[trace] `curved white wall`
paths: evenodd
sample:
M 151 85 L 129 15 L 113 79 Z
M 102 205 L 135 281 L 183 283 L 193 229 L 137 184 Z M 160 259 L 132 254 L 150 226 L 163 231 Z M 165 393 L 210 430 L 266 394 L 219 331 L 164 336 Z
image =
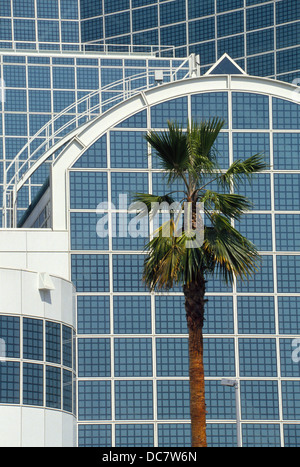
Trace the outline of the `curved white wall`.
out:
M 43 325 L 44 347 L 42 360 L 30 360 L 23 357 L 22 323 L 20 329 L 20 358 L 14 358 L 9 355 L 5 356 L 1 355 L 0 368 L 0 385 L 1 383 L 1 366 L 8 362 L 20 365 L 20 404 L 5 404 L 0 397 L 0 409 L 0 447 L 75 447 L 77 442 L 76 429 L 76 418 L 72 413 L 72 403 L 70 397 L 73 401 L 74 409 L 74 384 L 69 384 L 72 396 L 68 392 L 68 401 L 71 406 L 69 411 L 64 410 L 64 374 L 67 372 L 75 378 L 74 367 L 74 358 L 72 363 L 67 366 L 64 361 L 62 352 L 60 363 L 48 362 L 45 350 L 45 323 L 51 322 L 56 324 L 61 330 L 61 340 L 63 340 L 63 327 L 67 328 L 72 334 L 75 329 L 75 314 L 74 287 L 72 283 L 64 279 L 52 275 L 46 276 L 50 290 L 41 290 L 46 284 L 42 282 L 40 273 L 15 269 L 1 269 L 0 270 L 0 316 L 19 318 L 21 323 L 28 318 L 36 320 Z M 22 369 L 26 363 L 43 366 L 43 388 L 44 394 L 42 407 L 23 405 L 23 390 Z M 61 374 L 61 394 L 60 409 L 47 406 L 46 385 L 46 368 L 55 367 Z M 44 264 L 46 271 L 48 264 Z M 73 348 L 73 341 L 69 345 Z
M 76 447 L 77 443 L 77 424 L 76 419 L 73 415 L 53 410 L 30 407 L 24 407 L 0 406 L 0 447 Z

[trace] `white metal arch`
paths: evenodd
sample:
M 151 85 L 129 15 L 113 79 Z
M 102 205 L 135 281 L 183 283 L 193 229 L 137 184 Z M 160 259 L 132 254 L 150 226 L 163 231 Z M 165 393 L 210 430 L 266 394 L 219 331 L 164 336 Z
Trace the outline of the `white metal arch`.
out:
M 102 115 L 96 118 L 79 129 L 76 135 L 68 135 L 72 138 L 67 146 L 53 163 L 51 169 L 52 205 L 53 230 L 65 230 L 67 226 L 66 219 L 68 190 L 67 181 L 67 171 L 87 149 L 91 145 L 109 130 L 131 116 L 154 105 L 173 99 L 189 95 L 206 92 L 236 91 L 268 95 L 300 104 L 299 90 L 297 86 L 267 78 L 252 77 L 247 75 L 210 75 L 201 77 L 191 78 L 159 86 L 142 92 L 110 109 Z M 43 163 L 40 158 L 32 168 L 31 174 Z M 18 191 L 27 179 L 23 177 L 17 188 Z

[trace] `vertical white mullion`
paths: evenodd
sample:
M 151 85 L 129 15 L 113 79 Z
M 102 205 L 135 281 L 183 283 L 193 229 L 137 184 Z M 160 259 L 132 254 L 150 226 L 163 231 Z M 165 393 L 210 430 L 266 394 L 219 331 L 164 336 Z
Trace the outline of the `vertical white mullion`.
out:
M 154 429 L 154 447 L 158 447 L 158 425 L 157 420 L 158 422 L 157 409 L 157 377 L 156 354 L 156 332 L 155 309 L 155 294 L 151 293 L 151 309 L 152 331 L 152 354 L 153 384 L 153 421 L 154 421 L 153 425 Z
M 31 140 L 30 139 L 30 122 L 29 101 L 29 89 L 28 68 L 28 56 L 26 56 L 25 61 L 25 67 L 26 87 L 26 104 L 27 110 L 26 108 L 26 113 L 27 119 L 26 117 L 27 125 L 27 141 Z M 31 190 L 31 177 L 28 181 L 29 204 L 30 205 L 32 201 Z M 30 144 L 28 147 L 28 152 L 27 156 L 29 161 L 28 164 L 28 168 L 29 168 L 31 164 L 30 159 Z
M 280 342 L 279 333 L 278 301 L 277 274 L 276 238 L 275 204 L 274 177 L 274 157 L 273 126 L 273 100 L 272 96 L 269 96 L 269 109 L 270 131 L 270 162 L 271 172 L 270 176 L 271 180 L 271 208 L 272 230 L 272 239 L 273 261 L 273 271 L 274 293 L 275 328 L 276 353 L 278 392 L 279 417 L 280 423 L 280 430 L 281 446 L 284 447 L 283 415 L 282 399 L 281 376 Z
M 14 15 L 13 0 L 11 0 L 11 20 L 12 36 L 12 44 L 13 50 L 16 50 L 15 40 L 14 33 Z
M 235 362 L 236 380 L 238 383 L 238 389 L 233 389 L 238 392 L 238 396 L 239 412 L 241 415 L 241 397 L 240 376 L 239 353 L 239 342 L 238 319 L 237 289 L 237 281 L 234 277 L 233 288 L 233 309 L 234 331 L 234 342 Z M 228 128 L 229 150 L 229 166 L 234 162 L 233 147 L 233 110 L 232 99 L 231 82 L 231 78 L 232 77 L 228 76 Z M 239 436 L 242 441 L 242 424 L 240 419 L 240 426 L 236 425 L 236 430 L 239 430 Z M 236 222 L 231 221 L 232 225 L 234 226 Z M 235 190 L 231 187 L 231 193 Z
M 277 78 L 277 21 L 276 6 L 276 2 L 274 2 L 274 76 L 276 80 Z
M 247 74 L 247 37 L 247 15 L 246 0 L 244 0 L 244 61 L 245 61 L 244 65 L 244 69 Z
M 218 58 L 218 24 L 217 7 L 217 0 L 214 0 L 214 7 L 215 13 L 214 17 L 215 25 L 215 62 L 217 62 Z M 200 59 L 201 61 L 201 56 Z
M 110 146 L 110 132 L 107 132 L 107 161 L 108 195 L 108 212 L 109 224 L 108 228 L 109 236 L 109 270 L 110 314 L 110 347 L 111 369 L 111 374 L 110 378 L 111 386 L 111 417 L 112 421 L 111 425 L 112 447 L 115 447 L 115 385 L 114 362 L 114 315 L 113 284 L 113 257 L 112 253 L 113 245 L 113 241 L 112 237 L 113 233 L 112 216 L 111 177 L 111 169 Z

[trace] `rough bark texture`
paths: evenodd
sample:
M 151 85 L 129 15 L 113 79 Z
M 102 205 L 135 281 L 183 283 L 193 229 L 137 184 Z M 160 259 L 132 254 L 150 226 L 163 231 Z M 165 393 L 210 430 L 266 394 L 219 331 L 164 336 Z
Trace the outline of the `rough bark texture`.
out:
M 189 333 L 189 359 L 190 365 L 189 369 L 190 385 L 190 407 L 191 419 L 192 447 L 207 447 L 206 432 L 206 415 L 205 392 L 204 370 L 203 357 L 203 333 L 205 297 L 205 281 L 202 276 L 192 283 L 184 287 L 186 315 Z

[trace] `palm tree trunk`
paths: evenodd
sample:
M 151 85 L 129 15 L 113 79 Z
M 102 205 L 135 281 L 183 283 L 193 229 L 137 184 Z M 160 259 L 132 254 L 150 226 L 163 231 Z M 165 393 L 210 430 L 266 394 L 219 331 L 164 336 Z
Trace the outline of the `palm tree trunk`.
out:
M 207 447 L 206 432 L 206 415 L 205 392 L 204 367 L 203 358 L 203 333 L 205 297 L 205 281 L 203 275 L 192 283 L 184 286 L 185 301 L 185 305 L 189 336 L 189 366 L 190 388 L 190 407 L 191 421 L 192 447 Z

